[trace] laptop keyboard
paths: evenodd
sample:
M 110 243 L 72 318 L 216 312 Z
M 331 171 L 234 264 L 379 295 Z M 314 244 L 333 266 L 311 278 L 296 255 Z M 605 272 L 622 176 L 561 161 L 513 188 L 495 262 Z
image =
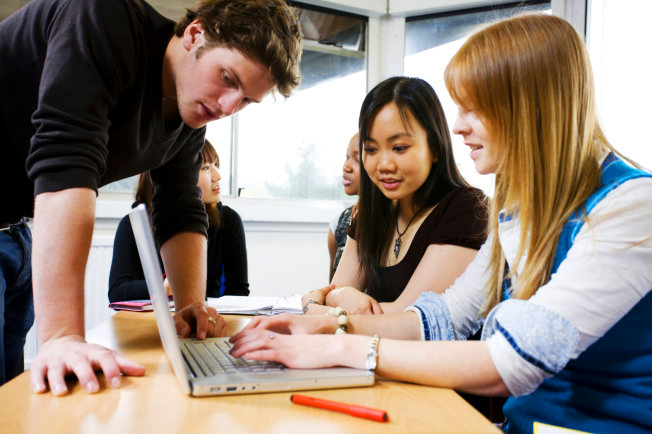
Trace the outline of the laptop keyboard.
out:
M 216 340 L 214 341 L 182 341 L 182 344 L 193 358 L 206 374 L 214 375 L 219 374 L 229 374 L 234 375 L 238 374 L 265 373 L 277 373 L 287 369 L 285 366 L 277 362 L 257 360 L 249 360 L 245 358 L 235 358 L 228 353 L 232 345 L 226 340 Z

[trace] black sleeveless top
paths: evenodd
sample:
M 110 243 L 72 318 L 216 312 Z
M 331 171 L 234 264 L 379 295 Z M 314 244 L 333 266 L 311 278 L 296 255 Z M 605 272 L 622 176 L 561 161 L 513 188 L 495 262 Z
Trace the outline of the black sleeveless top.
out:
M 470 248 L 478 250 L 486 240 L 488 224 L 488 215 L 484 200 L 485 196 L 480 190 L 469 187 L 460 187 L 453 190 L 443 197 L 439 203 L 421 225 L 415 235 L 404 258 L 398 263 L 389 267 L 380 267 L 379 272 L 382 286 L 366 288 L 366 292 L 379 302 L 394 302 L 404 290 L 430 244 L 447 244 Z M 355 218 L 351 222 L 348 233 L 350 237 L 355 238 L 355 229 L 357 222 Z

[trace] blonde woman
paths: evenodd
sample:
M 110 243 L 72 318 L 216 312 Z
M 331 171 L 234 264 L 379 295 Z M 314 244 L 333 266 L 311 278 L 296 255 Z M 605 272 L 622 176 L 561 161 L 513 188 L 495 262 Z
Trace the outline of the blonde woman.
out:
M 590 64 L 583 42 L 567 22 L 549 15 L 528 15 L 500 22 L 473 35 L 450 61 L 445 74 L 446 85 L 460 109 L 453 131 L 462 136 L 479 173 L 496 173 L 495 195 L 491 213 L 491 235 L 467 270 L 443 295 L 424 292 L 406 312 L 379 316 L 285 316 L 253 320 L 248 328 L 232 338 L 234 356 L 277 360 L 293 367 L 322 367 L 336 365 L 373 368 L 384 377 L 442 387 L 483 395 L 511 395 L 504 408 L 507 432 L 532 432 L 538 422 L 593 432 L 649 432 L 652 428 L 652 221 L 652 176 L 620 159 L 598 125 Z M 484 323 L 483 341 L 461 342 Z M 349 334 L 310 336 L 306 333 L 334 333 L 343 321 Z M 362 336 L 377 334 L 381 339 Z

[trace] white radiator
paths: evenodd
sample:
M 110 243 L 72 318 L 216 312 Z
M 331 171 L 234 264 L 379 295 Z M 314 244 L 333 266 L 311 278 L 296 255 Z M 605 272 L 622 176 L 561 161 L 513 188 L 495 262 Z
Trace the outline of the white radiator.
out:
M 114 311 L 108 308 L 108 279 L 112 257 L 113 234 L 107 234 L 94 237 L 92 243 L 85 275 L 85 303 L 84 307 L 85 315 L 85 325 L 87 331 L 101 322 L 113 315 Z M 25 358 L 25 366 L 28 370 L 32 360 L 38 352 L 38 339 L 35 325 L 28 334 L 24 350 Z

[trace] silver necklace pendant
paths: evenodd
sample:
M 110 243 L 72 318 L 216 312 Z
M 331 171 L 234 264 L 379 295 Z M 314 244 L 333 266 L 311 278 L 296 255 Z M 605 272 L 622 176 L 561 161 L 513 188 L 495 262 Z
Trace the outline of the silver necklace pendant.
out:
M 402 244 L 401 235 L 399 234 L 394 243 L 394 249 L 393 249 L 396 260 L 398 258 L 400 249 Z

